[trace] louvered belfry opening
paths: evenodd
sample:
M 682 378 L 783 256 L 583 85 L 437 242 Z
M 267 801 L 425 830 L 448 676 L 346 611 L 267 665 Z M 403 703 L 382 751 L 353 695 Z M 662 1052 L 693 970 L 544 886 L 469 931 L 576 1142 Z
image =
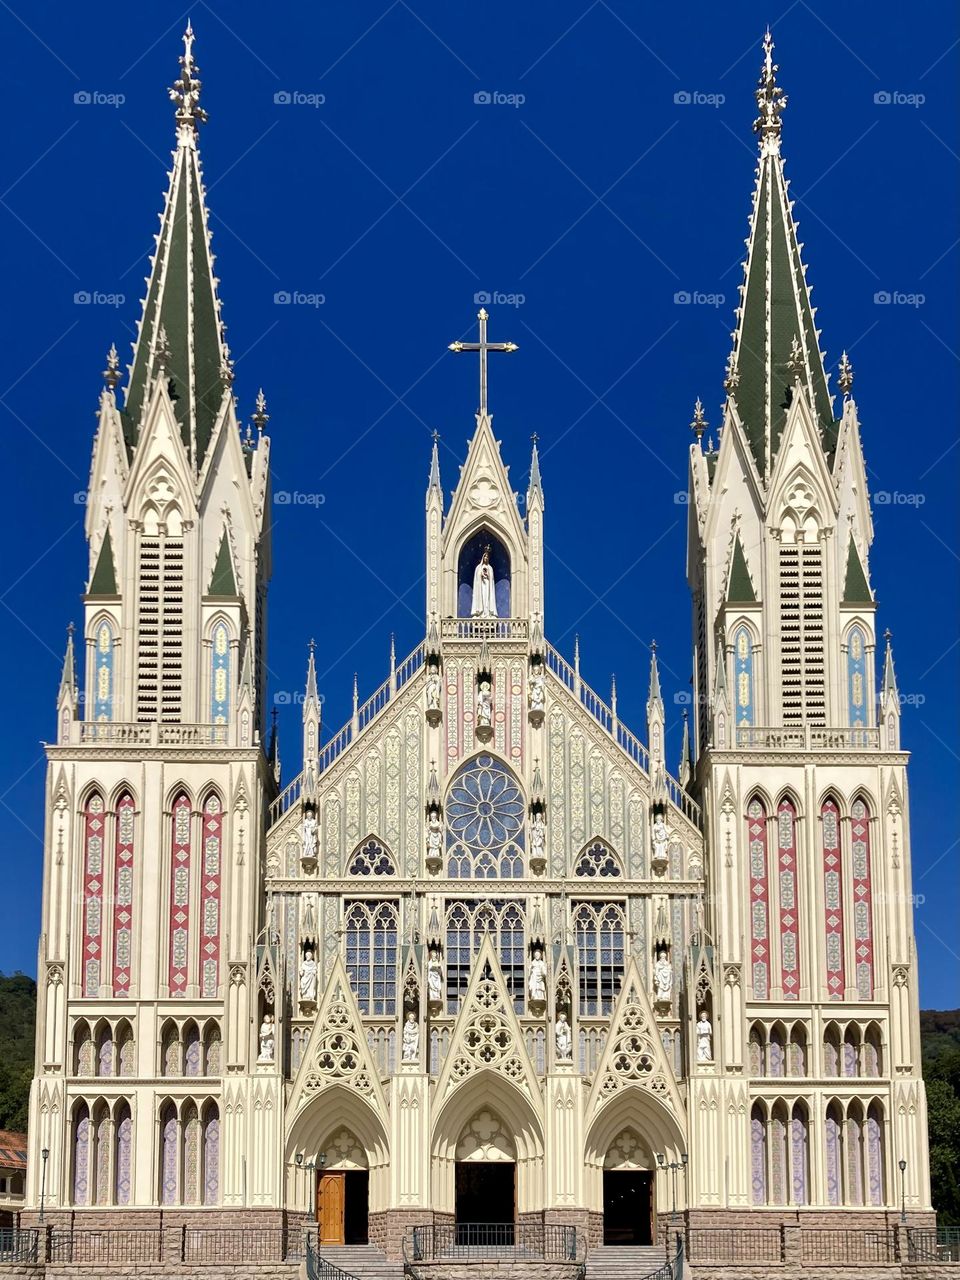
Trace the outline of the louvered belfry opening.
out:
M 823 592 L 823 546 L 792 546 L 780 547 L 780 572 L 779 576 L 782 713 L 784 725 L 807 723 L 823 726 L 826 722 L 825 670 Z
M 141 540 L 138 571 L 137 628 L 137 721 L 173 723 L 180 721 L 183 713 L 182 684 L 184 605 L 183 589 L 184 549 L 182 540 L 160 536 Z

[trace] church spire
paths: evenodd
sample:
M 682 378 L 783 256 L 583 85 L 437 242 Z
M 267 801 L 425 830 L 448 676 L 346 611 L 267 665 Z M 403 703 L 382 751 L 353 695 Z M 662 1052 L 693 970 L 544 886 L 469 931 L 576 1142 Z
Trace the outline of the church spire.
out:
M 798 385 L 820 428 L 824 449 L 830 454 L 835 446 L 837 430 L 808 286 L 781 154 L 782 113 L 788 101 L 777 80 L 778 65 L 773 61 L 773 40 L 768 29 L 763 42 L 764 58 L 757 91 L 758 116 L 755 122 L 760 151 L 747 246 L 748 250 L 732 353 L 728 363 L 725 384 L 736 405 L 761 475 L 769 478 L 789 406 Z
M 530 477 L 528 487 L 528 505 L 531 498 L 535 495 L 543 506 L 543 494 L 538 451 L 538 436 L 535 432 L 531 437 L 532 445 L 532 451 L 530 469 Z
M 74 637 L 74 625 L 71 621 L 67 629 L 67 642 L 66 646 L 59 692 L 59 700 L 62 701 L 65 697 L 75 702 L 77 697 L 77 684 L 75 666 Z
M 156 376 L 162 365 L 185 446 L 195 468 L 201 466 L 225 392 L 232 379 L 231 362 L 223 333 L 206 206 L 197 144 L 199 127 L 208 117 L 199 104 L 201 84 L 193 54 L 194 32 L 188 23 L 178 78 L 169 91 L 175 105 L 176 149 L 149 278 L 124 404 L 124 432 L 129 448 L 136 446 Z
M 440 494 L 442 499 L 442 491 L 440 474 L 438 445 L 439 439 L 439 432 L 435 430 L 432 437 L 433 441 L 432 447 L 430 471 L 428 485 L 428 491 L 436 491 Z

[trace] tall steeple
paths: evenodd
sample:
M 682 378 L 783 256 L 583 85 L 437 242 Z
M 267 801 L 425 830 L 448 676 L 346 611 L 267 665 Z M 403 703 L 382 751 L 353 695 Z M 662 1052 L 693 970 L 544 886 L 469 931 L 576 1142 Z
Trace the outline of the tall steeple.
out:
M 136 445 L 155 378 L 163 367 L 186 450 L 195 470 L 200 470 L 232 372 L 220 311 L 198 148 L 198 130 L 208 116 L 199 104 L 201 85 L 193 55 L 194 32 L 189 24 L 184 35 L 184 52 L 180 59 L 180 75 L 169 91 L 175 105 L 176 148 L 150 275 L 123 410 L 124 436 L 131 451 Z
M 773 60 L 773 42 L 769 29 L 763 41 L 764 59 L 756 95 L 759 112 L 754 127 L 759 137 L 760 156 L 757 170 L 744 279 L 725 385 L 736 406 L 759 471 L 764 480 L 770 475 L 791 399 L 799 382 L 818 424 L 825 452 L 832 453 L 838 434 L 808 284 L 781 155 L 781 115 L 788 102 L 777 81 L 778 66 Z

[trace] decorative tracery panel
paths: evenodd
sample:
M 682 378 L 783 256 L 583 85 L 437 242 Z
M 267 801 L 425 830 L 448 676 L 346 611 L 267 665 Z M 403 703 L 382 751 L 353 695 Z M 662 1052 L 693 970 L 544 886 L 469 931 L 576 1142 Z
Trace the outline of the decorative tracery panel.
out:
M 110 722 L 113 718 L 114 686 L 114 645 L 112 628 L 108 622 L 102 621 L 97 627 L 95 636 L 94 677 L 95 686 L 94 699 L 94 721 L 99 722 Z
M 98 997 L 100 983 L 103 931 L 104 869 L 104 844 L 105 810 L 103 798 L 97 793 L 88 798 L 84 814 L 83 887 L 83 935 L 82 940 L 83 992 L 86 997 Z
M 352 875 L 375 876 L 388 876 L 397 874 L 394 862 L 389 852 L 376 838 L 371 837 L 356 850 L 349 864 L 348 873 Z
M 621 876 L 621 869 L 611 849 L 601 841 L 593 841 L 580 854 L 575 867 L 575 875 L 590 878 L 617 878 Z
M 867 722 L 866 642 L 862 628 L 854 627 L 849 633 L 847 643 L 847 672 L 848 714 L 849 724 L 854 727 L 866 726 Z
M 170 875 L 170 907 L 168 977 L 170 996 L 184 997 L 187 989 L 190 923 L 191 834 L 191 801 L 185 793 L 181 793 L 174 802 L 172 813 Z
M 212 724 L 225 726 L 229 720 L 230 684 L 230 648 L 228 627 L 220 621 L 214 628 L 212 636 L 210 681 L 210 712 Z
M 204 804 L 202 819 L 203 843 L 201 881 L 201 942 L 200 949 L 201 993 L 203 997 L 216 997 L 219 986 L 223 815 L 222 803 L 218 795 L 211 793 Z
M 860 1000 L 872 1000 L 874 993 L 874 956 L 872 906 L 872 880 L 869 809 L 863 799 L 857 799 L 851 809 L 851 851 L 854 937 L 857 993 Z
M 733 645 L 735 716 L 737 727 L 748 727 L 754 724 L 754 662 L 752 638 L 749 629 L 745 626 L 740 626 L 735 633 Z
M 777 823 L 778 869 L 781 981 L 784 1000 L 795 1000 L 799 998 L 800 972 L 799 889 L 796 842 L 797 828 L 795 805 L 785 797 L 778 806 Z
M 749 803 L 747 815 L 750 905 L 750 950 L 752 981 L 752 996 L 756 1001 L 769 999 L 770 972 L 769 927 L 769 891 L 767 861 L 767 824 L 765 807 L 758 797 Z
M 451 878 L 498 879 L 515 879 L 523 875 L 524 834 L 523 829 L 525 807 L 522 793 L 512 773 L 499 761 L 488 755 L 480 755 L 459 770 L 450 787 L 446 805 L 448 873 Z
M 113 957 L 112 976 L 113 993 L 115 997 L 129 996 L 132 962 L 134 870 L 135 805 L 132 796 L 128 793 L 122 796 L 117 805 L 114 865 Z

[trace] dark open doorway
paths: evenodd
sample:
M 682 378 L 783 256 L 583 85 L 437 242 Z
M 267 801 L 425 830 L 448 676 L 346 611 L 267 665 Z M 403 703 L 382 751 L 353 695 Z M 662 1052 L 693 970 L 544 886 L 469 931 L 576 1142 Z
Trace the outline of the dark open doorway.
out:
M 367 1170 L 347 1171 L 345 1175 L 346 1189 L 344 1211 L 344 1244 L 368 1244 L 368 1196 L 369 1174 Z
M 604 1220 L 604 1245 L 648 1245 L 653 1243 L 653 1173 L 646 1171 L 623 1171 L 605 1170 L 603 1174 Z
M 512 1245 L 515 1216 L 515 1164 L 511 1162 L 457 1162 L 456 1167 L 456 1218 L 458 1244 L 499 1244 Z
M 321 1245 L 368 1244 L 368 1195 L 369 1175 L 367 1170 L 336 1171 L 319 1174 L 317 1182 L 317 1219 Z

